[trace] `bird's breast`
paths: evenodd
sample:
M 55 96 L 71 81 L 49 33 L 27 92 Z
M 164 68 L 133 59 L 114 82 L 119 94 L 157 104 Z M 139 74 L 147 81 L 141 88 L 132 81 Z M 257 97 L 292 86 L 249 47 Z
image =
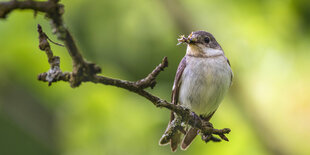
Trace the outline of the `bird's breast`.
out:
M 227 91 L 230 85 L 231 75 L 231 70 L 229 66 L 225 57 L 221 56 L 209 58 L 191 57 L 188 56 L 186 60 L 186 66 L 184 70 L 181 78 L 181 82 L 179 94 L 179 101 L 181 105 L 185 107 L 190 109 L 198 114 L 201 114 L 207 116 L 214 112 L 218 107 L 220 103 Z

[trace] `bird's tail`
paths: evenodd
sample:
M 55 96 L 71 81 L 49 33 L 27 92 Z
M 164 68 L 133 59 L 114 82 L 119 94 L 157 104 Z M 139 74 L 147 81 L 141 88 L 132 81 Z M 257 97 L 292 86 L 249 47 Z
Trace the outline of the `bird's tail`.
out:
M 171 126 L 171 122 L 169 122 L 168 126 L 165 132 L 161 138 L 159 142 L 159 145 L 166 145 L 170 144 L 171 149 L 174 153 L 175 152 L 177 148 L 181 141 L 182 133 L 179 131 L 175 131 L 175 133 L 170 133 L 174 131 L 171 130 L 170 124 Z
M 186 150 L 187 149 L 198 134 L 199 130 L 195 128 L 190 127 L 187 131 L 182 141 L 183 134 L 179 131 L 175 131 L 172 136 L 169 136 L 169 135 L 171 131 L 169 130 L 170 128 L 170 124 L 168 124 L 168 126 L 164 134 L 160 140 L 159 143 L 159 145 L 166 145 L 170 144 L 171 149 L 174 153 L 181 142 L 181 146 L 180 146 L 182 150 Z
M 177 131 L 173 136 L 170 141 L 170 145 L 172 152 L 175 152 L 177 148 L 181 141 L 181 139 L 182 133 L 179 131 Z
M 184 150 L 186 150 L 190 145 L 195 138 L 199 133 L 199 129 L 188 126 L 186 126 L 186 130 L 180 130 L 172 131 L 171 128 L 177 120 L 174 115 L 172 111 L 170 121 L 166 130 L 159 142 L 160 145 L 166 145 L 170 143 L 172 152 L 175 152 L 178 146 L 181 142 L 181 149 Z M 201 118 L 205 120 L 205 121 L 209 121 L 213 115 L 214 113 L 214 112 L 212 113 L 206 117 Z M 184 139 L 183 137 L 182 144 L 181 141 L 183 134 L 185 134 Z M 180 132 L 181 131 L 183 132 Z
M 159 145 L 166 145 L 170 143 L 171 150 L 174 152 L 175 152 L 177 148 L 181 141 L 182 134 L 181 132 L 177 130 L 178 131 L 173 131 L 171 130 L 171 126 L 175 125 L 175 121 L 177 121 L 177 117 L 176 119 L 173 112 L 171 112 L 170 120 L 168 124 L 167 128 L 165 132 L 161 138 L 159 142 Z
M 194 139 L 197 135 L 199 131 L 198 129 L 190 127 L 190 128 L 187 132 L 184 138 L 183 139 L 181 146 L 182 151 L 183 150 L 186 150 L 190 145 Z

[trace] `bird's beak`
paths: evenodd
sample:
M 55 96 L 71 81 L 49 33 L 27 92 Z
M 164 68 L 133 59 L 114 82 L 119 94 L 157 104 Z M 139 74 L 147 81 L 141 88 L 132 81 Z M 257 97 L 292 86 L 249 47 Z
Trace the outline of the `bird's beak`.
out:
M 192 33 L 187 37 L 186 37 L 183 35 L 182 34 L 178 40 L 179 43 L 176 45 L 179 45 L 183 43 L 192 44 L 196 43 L 198 41 L 197 38 L 193 38 L 192 35 L 193 37 L 193 33 Z
M 197 38 L 194 38 L 193 36 L 193 32 L 187 37 L 189 38 L 185 41 L 189 44 L 193 44 L 197 42 Z
M 197 42 L 197 39 L 195 38 L 189 38 L 187 41 L 188 44 L 193 44 Z

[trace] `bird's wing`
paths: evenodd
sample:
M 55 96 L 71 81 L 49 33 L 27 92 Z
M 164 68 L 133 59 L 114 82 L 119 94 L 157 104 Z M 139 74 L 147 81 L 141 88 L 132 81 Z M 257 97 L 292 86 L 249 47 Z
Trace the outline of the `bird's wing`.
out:
M 181 80 L 182 74 L 186 66 L 186 57 L 185 55 L 179 64 L 175 77 L 173 86 L 172 90 L 172 94 L 171 99 L 172 104 L 178 104 L 179 92 L 180 87 L 181 83 Z M 171 117 L 170 121 L 172 121 L 174 119 L 174 115 L 172 111 L 171 113 Z
M 176 74 L 172 91 L 172 98 L 171 100 L 172 104 L 178 104 L 179 91 L 181 83 L 181 80 L 182 74 L 186 66 L 186 55 L 181 61 L 178 67 Z M 177 131 L 173 137 L 171 138 L 170 142 L 170 146 L 172 151 L 175 152 L 178 146 L 178 145 L 181 141 L 181 133 Z M 175 113 L 171 112 L 170 123 L 173 119 L 174 121 L 174 114 Z
M 186 66 L 186 57 L 183 57 L 183 58 L 179 64 L 176 74 L 174 81 L 172 92 L 172 99 L 171 99 L 173 104 L 177 104 L 178 103 L 179 89 L 180 87 L 182 74 Z
M 234 77 L 232 70 L 231 72 L 231 76 L 230 87 L 232 85 L 233 75 Z M 226 57 L 227 62 L 230 67 L 231 67 L 231 65 L 229 59 Z

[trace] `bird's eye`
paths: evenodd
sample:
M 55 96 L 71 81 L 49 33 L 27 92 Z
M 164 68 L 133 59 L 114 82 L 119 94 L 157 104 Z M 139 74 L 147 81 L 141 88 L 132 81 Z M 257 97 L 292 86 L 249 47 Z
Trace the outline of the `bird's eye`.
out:
M 210 42 L 210 38 L 209 37 L 205 37 L 207 38 L 204 38 L 205 43 L 209 43 Z

